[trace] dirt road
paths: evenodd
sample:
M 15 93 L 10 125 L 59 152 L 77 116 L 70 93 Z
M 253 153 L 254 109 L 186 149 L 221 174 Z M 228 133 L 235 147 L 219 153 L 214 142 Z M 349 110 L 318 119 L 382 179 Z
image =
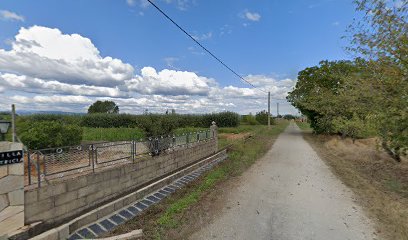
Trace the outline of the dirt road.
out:
M 355 202 L 352 192 L 336 178 L 330 170 L 303 138 L 300 129 L 292 122 L 287 129 L 279 137 L 270 151 L 252 167 L 240 177 L 237 187 L 233 189 L 227 194 L 225 206 L 215 219 L 201 230 L 192 235 L 191 239 L 269 239 L 276 240 L 309 239 L 317 240 L 376 239 L 373 225 L 360 208 Z

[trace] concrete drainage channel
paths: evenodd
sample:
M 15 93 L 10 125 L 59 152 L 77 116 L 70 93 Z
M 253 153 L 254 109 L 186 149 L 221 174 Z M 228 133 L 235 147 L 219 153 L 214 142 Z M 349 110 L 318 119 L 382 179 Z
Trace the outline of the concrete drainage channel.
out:
M 103 218 L 78 230 L 67 239 L 71 240 L 96 238 L 110 231 L 129 220 L 136 217 L 152 205 L 159 202 L 179 189 L 193 181 L 205 172 L 209 170 L 219 163 L 227 158 L 226 154 L 202 166 L 190 173 L 174 181 L 140 200 L 129 205 Z

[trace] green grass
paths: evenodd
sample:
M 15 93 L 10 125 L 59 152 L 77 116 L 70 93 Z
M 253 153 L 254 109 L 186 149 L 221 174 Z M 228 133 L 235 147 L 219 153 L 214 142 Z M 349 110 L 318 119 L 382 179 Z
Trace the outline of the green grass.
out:
M 191 133 L 201 131 L 207 130 L 210 128 L 205 128 L 189 127 L 185 127 L 183 128 L 179 128 L 174 131 L 174 134 L 179 135 L 185 133 Z
M 139 139 L 144 137 L 144 133 L 141 129 L 135 128 L 92 128 L 84 127 L 83 130 L 83 141 L 121 141 L 135 139 Z
M 163 232 L 167 229 L 175 229 L 183 223 L 181 219 L 184 214 L 187 214 L 186 210 L 199 201 L 205 192 L 210 191 L 217 183 L 230 177 L 239 175 L 252 165 L 253 163 L 267 152 L 274 140 L 287 126 L 289 122 L 285 121 L 273 126 L 269 130 L 267 126 L 256 126 L 252 128 L 254 135 L 252 139 L 245 142 L 242 140 L 236 141 L 229 153 L 229 158 L 224 162 L 204 176 L 203 180 L 190 192 L 172 202 L 164 213 L 158 218 L 154 233 L 154 238 L 158 239 L 162 239 Z
M 247 125 L 241 124 L 240 126 L 236 127 L 230 127 L 218 128 L 220 134 L 221 133 L 232 133 L 237 134 L 245 132 L 250 132 L 260 127 L 263 127 L 260 125 Z
M 314 130 L 309 126 L 311 125 L 307 122 L 296 122 L 296 123 L 301 130 L 304 131 L 308 132 L 312 132 Z

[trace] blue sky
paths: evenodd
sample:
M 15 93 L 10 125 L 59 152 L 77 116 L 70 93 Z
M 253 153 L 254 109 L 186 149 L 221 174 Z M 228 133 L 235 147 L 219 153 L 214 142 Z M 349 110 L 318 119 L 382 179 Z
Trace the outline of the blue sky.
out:
M 19 109 L 56 110 L 82 112 L 96 99 L 115 99 L 123 111 L 139 113 L 145 109 L 160 112 L 173 107 L 179 112 L 201 112 L 230 110 L 244 113 L 260 111 L 266 108 L 266 96 L 261 92 L 251 89 L 197 46 L 144 0 L 102 1 L 98 0 L 76 1 L 30 1 L 2 0 L 0 7 L 0 93 L 5 100 L 0 107 L 6 109 L 11 102 L 16 102 Z M 245 78 L 264 90 L 271 90 L 274 98 L 283 98 L 296 81 L 297 72 L 322 60 L 350 59 L 343 49 L 348 43 L 341 39 L 356 13 L 351 0 L 292 0 L 288 1 L 272 0 L 243 1 L 166 0 L 155 0 L 160 7 L 204 45 Z M 297 113 L 284 101 L 280 101 L 283 113 Z M 93 63 L 91 68 L 82 68 L 85 62 L 79 62 L 70 53 L 78 53 L 87 64 Z

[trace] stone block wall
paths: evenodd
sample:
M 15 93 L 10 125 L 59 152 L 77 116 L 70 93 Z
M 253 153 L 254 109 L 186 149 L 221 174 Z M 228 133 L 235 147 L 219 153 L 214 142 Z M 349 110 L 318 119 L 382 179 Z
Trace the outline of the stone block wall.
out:
M 0 236 L 4 234 L 9 234 L 24 226 L 24 168 L 23 163 L 13 163 L 15 164 L 3 165 L 0 166 Z M 22 144 L 16 143 L 4 142 L 0 142 L 0 152 L 5 152 L 22 149 Z
M 51 225 L 60 223 L 67 219 L 77 216 L 82 213 L 95 208 L 98 205 L 117 198 L 138 188 L 142 185 L 150 181 L 165 175 L 196 161 L 215 153 L 218 149 L 215 138 L 211 140 L 195 143 L 188 147 L 180 148 L 168 153 L 162 154 L 158 156 L 139 160 L 133 164 L 126 164 L 115 167 L 109 168 L 103 171 L 62 181 L 49 184 L 36 189 L 28 190 L 25 193 L 25 223 L 28 224 L 40 221 Z

